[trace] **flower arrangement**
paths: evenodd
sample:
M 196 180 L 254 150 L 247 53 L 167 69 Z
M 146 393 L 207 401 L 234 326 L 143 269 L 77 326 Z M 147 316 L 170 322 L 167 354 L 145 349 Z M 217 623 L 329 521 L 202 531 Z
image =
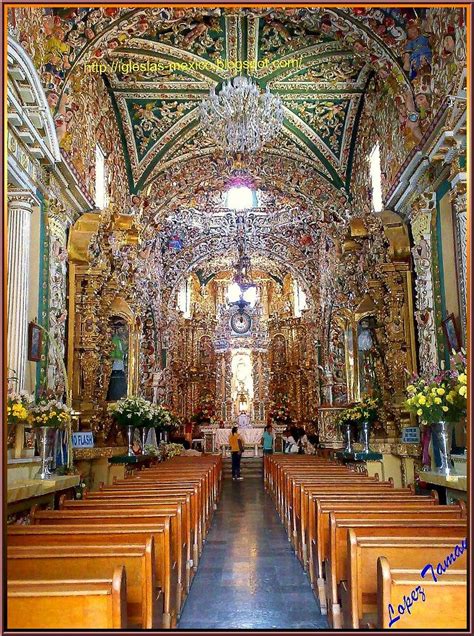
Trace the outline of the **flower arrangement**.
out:
M 201 403 L 196 413 L 193 415 L 192 420 L 198 424 L 202 425 L 208 424 L 212 424 L 216 421 L 215 418 L 215 407 L 214 398 L 209 393 L 202 398 Z
M 183 452 L 184 448 L 181 444 L 161 442 L 158 448 L 158 452 L 157 454 L 160 460 L 160 461 L 164 461 L 172 458 L 172 457 L 180 455 Z
M 276 397 L 270 409 L 268 417 L 270 423 L 276 425 L 290 425 L 292 421 L 290 413 L 289 405 L 289 401 L 288 397 L 284 395 L 281 395 Z
M 160 430 L 166 430 L 170 425 L 172 421 L 172 416 L 170 412 L 164 406 L 156 403 L 153 407 L 153 416 L 151 426 L 155 427 Z
M 355 406 L 350 409 L 351 415 L 351 419 L 357 423 L 365 421 L 372 423 L 377 419 L 379 408 L 379 399 L 371 396 L 364 396 L 361 401 L 355 404 Z
M 418 416 L 423 423 L 431 424 L 443 421 L 455 422 L 465 417 L 467 408 L 467 386 L 466 363 L 464 352 L 455 353 L 451 359 L 451 370 L 442 370 L 432 377 L 426 378 L 414 376 L 406 389 L 407 397 L 405 404 L 408 411 Z
M 352 414 L 352 407 L 350 407 L 345 409 L 340 413 L 336 419 L 336 425 L 340 426 L 341 427 L 344 425 L 350 423 L 348 424 L 354 423 L 354 418 Z
M 66 423 L 70 420 L 72 410 L 63 403 L 57 400 L 51 399 L 42 399 L 36 404 L 31 406 L 30 411 L 29 422 L 35 427 L 40 427 L 44 426 L 58 428 L 63 428 Z
M 31 408 L 34 400 L 33 396 L 22 390 L 19 394 L 13 392 L 8 395 L 7 402 L 7 421 L 9 425 L 23 424 L 27 424 L 29 420 Z
M 131 425 L 136 427 L 143 426 L 151 426 L 153 421 L 154 413 L 154 408 L 151 402 L 141 397 L 129 397 L 123 398 L 108 406 L 108 410 L 112 415 L 118 425 L 123 426 Z

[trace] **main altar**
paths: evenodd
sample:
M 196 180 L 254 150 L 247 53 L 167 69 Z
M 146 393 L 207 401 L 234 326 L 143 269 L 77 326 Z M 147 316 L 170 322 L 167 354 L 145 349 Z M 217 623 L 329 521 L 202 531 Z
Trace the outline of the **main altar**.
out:
M 206 452 L 221 452 L 225 457 L 229 449 L 229 439 L 232 429 L 231 427 L 218 428 L 210 427 L 202 427 L 201 430 L 204 435 L 204 444 Z M 238 432 L 244 444 L 245 450 L 251 450 L 254 456 L 258 457 L 262 448 L 262 440 L 264 428 L 262 427 L 239 428 Z M 276 440 L 280 436 L 284 427 L 274 427 L 274 432 Z

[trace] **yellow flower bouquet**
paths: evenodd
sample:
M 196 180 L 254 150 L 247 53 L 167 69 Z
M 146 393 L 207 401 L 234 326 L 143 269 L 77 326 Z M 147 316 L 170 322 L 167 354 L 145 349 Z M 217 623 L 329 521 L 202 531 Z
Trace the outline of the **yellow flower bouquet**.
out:
M 33 403 L 33 396 L 23 391 L 19 393 L 9 393 L 7 400 L 7 421 L 9 425 L 24 424 L 28 424 L 30 413 L 30 409 Z
M 406 388 L 407 395 L 406 406 L 408 411 L 418 416 L 423 423 L 428 424 L 437 423 L 441 421 L 453 422 L 458 421 L 466 415 L 467 401 L 467 382 L 465 357 L 461 354 L 457 354 L 451 360 L 451 371 L 441 371 L 433 377 L 428 379 L 414 377 L 411 383 Z
M 63 428 L 64 426 L 69 420 L 71 416 L 71 409 L 61 402 L 56 400 L 41 400 L 31 408 L 29 419 L 30 423 L 35 427 L 40 427 L 44 426 L 58 428 Z

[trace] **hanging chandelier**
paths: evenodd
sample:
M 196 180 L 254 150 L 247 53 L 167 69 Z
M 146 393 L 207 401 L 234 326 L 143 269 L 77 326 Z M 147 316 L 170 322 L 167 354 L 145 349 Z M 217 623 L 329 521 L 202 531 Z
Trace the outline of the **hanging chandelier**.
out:
M 200 106 L 201 124 L 204 130 L 215 143 L 229 153 L 253 153 L 261 149 L 263 145 L 274 138 L 281 128 L 283 121 L 283 105 L 280 97 L 272 94 L 268 87 L 263 94 L 257 85 L 251 78 L 244 76 L 239 76 L 225 82 L 218 96 L 215 92 L 215 88 L 211 88 L 209 96 L 202 101 Z

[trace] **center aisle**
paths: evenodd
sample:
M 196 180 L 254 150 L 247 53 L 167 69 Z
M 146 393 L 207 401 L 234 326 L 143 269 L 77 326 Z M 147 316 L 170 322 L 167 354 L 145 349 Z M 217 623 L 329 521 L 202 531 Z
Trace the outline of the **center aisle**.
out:
M 177 629 L 229 629 L 233 628 L 254 629 L 328 629 L 327 618 L 321 615 L 307 578 L 291 547 L 271 499 L 264 491 L 262 478 L 249 478 L 239 483 L 226 476 L 223 483 L 223 490 L 191 589 Z

